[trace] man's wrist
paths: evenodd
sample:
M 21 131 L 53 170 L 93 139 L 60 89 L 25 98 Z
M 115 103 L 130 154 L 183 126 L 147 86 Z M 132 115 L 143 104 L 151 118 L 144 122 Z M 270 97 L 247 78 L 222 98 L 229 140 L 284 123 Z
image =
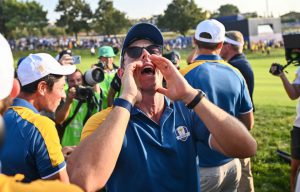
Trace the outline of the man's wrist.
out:
M 182 100 L 186 105 L 191 102 L 198 93 L 197 89 L 193 89 L 193 91 L 192 91 L 188 94 L 189 95 L 182 99 Z
M 194 97 L 191 101 L 186 104 L 186 107 L 190 109 L 193 109 L 206 95 L 202 90 L 198 89 L 197 92 L 196 96 L 194 96 Z
M 116 98 L 114 101 L 113 105 L 114 107 L 117 106 L 122 107 L 126 109 L 127 109 L 130 113 L 133 106 L 132 103 L 131 104 L 128 100 L 121 98 Z

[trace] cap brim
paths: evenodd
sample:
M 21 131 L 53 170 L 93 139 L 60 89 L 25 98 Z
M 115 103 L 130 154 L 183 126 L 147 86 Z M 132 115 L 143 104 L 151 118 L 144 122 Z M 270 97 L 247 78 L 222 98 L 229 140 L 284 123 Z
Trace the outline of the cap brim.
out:
M 163 37 L 159 29 L 155 26 L 151 24 L 147 23 L 139 23 L 132 27 L 127 34 L 122 47 L 122 51 L 127 47 L 134 41 L 140 39 L 147 39 L 158 45 L 163 45 Z

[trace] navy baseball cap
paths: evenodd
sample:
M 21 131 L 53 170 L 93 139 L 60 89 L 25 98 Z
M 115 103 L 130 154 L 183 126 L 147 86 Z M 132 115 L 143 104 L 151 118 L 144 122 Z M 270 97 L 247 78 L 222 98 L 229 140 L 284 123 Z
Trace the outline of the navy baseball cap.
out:
M 145 39 L 149 40 L 154 43 L 154 44 L 163 46 L 163 37 L 159 29 L 155 26 L 149 23 L 139 23 L 130 28 L 124 40 L 122 48 L 122 52 L 121 55 L 123 56 L 125 48 L 126 48 L 132 43 L 137 40 L 141 39 Z

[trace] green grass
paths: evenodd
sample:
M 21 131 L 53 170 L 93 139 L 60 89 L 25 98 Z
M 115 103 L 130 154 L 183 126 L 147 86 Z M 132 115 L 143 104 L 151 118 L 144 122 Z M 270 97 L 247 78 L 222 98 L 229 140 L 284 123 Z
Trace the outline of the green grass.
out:
M 256 156 L 252 158 L 252 162 L 255 186 L 256 191 L 258 192 L 289 191 L 289 165 L 286 163 L 276 155 L 276 149 L 279 148 L 290 153 L 290 139 L 289 132 L 292 126 L 295 115 L 295 106 L 297 101 L 291 101 L 286 94 L 279 78 L 273 76 L 268 72 L 271 63 L 276 62 L 284 64 L 285 62 L 283 49 L 272 50 L 271 55 L 256 53 L 245 52 L 253 68 L 255 77 L 254 102 L 256 107 L 255 118 L 255 124 L 254 128 L 251 132 L 258 142 L 258 150 Z M 97 62 L 97 56 L 91 57 L 88 50 L 75 50 L 74 53 L 82 56 L 82 63 L 77 66 L 83 71 L 87 70 L 93 64 Z M 182 57 L 181 66 L 182 68 L 186 65 L 185 60 L 191 49 L 187 49 L 180 51 Z M 290 65 L 287 69 L 288 73 L 287 75 L 290 80 L 294 79 L 294 74 L 296 67 Z M 27 52 L 17 52 L 13 54 L 16 59 L 29 53 Z M 118 57 L 115 60 L 116 63 L 120 62 Z M 55 51 L 50 53 L 55 56 Z

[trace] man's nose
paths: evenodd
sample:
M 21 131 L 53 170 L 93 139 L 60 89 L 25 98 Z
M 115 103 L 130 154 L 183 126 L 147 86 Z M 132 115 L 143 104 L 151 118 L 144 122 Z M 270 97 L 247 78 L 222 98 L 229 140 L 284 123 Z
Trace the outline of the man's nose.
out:
M 142 52 L 141 58 L 143 59 L 141 60 L 148 60 L 150 55 L 150 53 L 144 48 Z

